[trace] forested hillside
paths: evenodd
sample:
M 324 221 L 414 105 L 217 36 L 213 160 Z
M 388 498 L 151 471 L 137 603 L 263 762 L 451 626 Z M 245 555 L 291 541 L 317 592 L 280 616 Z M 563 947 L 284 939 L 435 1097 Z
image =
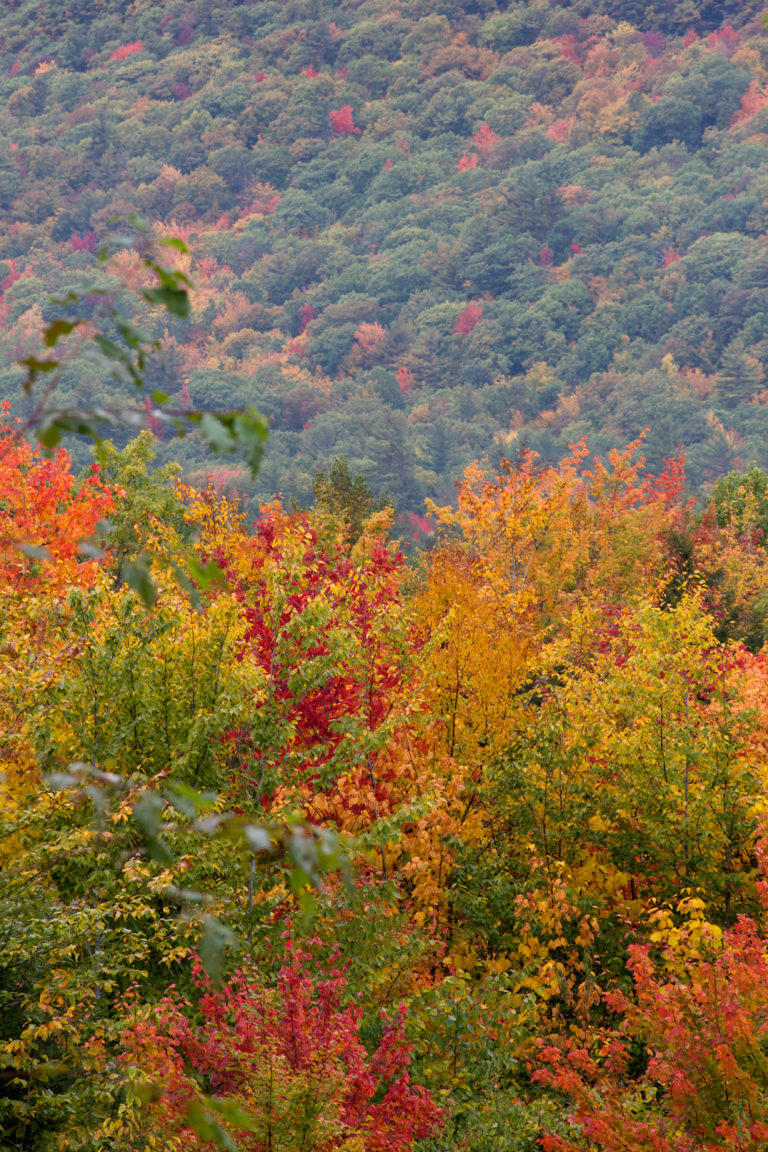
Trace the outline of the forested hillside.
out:
M 8 0 L 0 9 L 0 1148 L 15 1152 L 763 1152 L 768 1145 L 768 439 L 768 249 L 768 35 L 757 3 L 460 3 L 447 0 L 255 0 Z M 242 463 L 218 458 L 239 443 Z M 91 454 L 98 422 L 109 437 Z
M 195 290 L 189 318 L 146 317 L 167 353 L 154 381 L 184 404 L 230 407 L 254 402 L 272 422 L 267 459 L 254 489 L 244 474 L 221 477 L 261 498 L 280 492 L 310 502 L 313 474 L 342 453 L 403 511 L 422 512 L 424 496 L 447 500 L 464 465 L 485 452 L 493 464 L 525 443 L 554 461 L 585 434 L 596 452 L 624 444 L 650 426 L 645 451 L 654 468 L 683 444 L 694 489 L 739 464 L 766 463 L 766 165 L 768 42 L 760 3 L 689 2 L 463 3 L 445 0 L 215 4 L 214 0 L 7 0 L 0 13 L 0 177 L 3 389 L 15 392 L 14 359 L 32 352 L 42 321 L 57 315 L 48 296 L 92 282 L 96 251 L 118 222 L 136 213 L 161 233 L 184 236 Z M 68 372 L 63 393 L 79 403 L 97 403 L 115 390 L 87 363 Z M 203 449 L 190 438 L 180 456 L 192 480 L 209 466 Z M 125 252 L 121 272 L 130 280 L 131 256 Z M 162 459 L 180 450 L 160 445 Z

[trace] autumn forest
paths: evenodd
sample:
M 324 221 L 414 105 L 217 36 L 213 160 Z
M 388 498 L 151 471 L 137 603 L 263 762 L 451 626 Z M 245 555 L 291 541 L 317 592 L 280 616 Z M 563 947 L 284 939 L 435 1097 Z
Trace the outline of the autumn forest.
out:
M 0 20 L 0 1148 L 24 1152 L 758 1152 L 768 1147 L 768 385 L 768 183 L 768 32 L 759 3 L 609 0 L 339 0 L 5 0 Z

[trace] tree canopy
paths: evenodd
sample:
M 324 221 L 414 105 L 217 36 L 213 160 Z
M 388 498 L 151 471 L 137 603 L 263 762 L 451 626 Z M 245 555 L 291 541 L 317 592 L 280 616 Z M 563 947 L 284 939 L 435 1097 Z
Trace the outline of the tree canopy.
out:
M 251 403 L 269 418 L 272 433 L 260 479 L 238 478 L 253 512 L 276 493 L 310 502 L 314 475 L 344 454 L 377 496 L 389 494 L 403 511 L 420 514 L 424 497 L 445 501 L 463 468 L 484 451 L 493 464 L 525 443 L 553 462 L 586 433 L 598 453 L 622 446 L 651 425 L 645 451 L 655 467 L 684 445 L 692 487 L 705 487 L 734 467 L 766 466 L 764 417 L 764 31 L 758 4 L 619 5 L 596 0 L 565 6 L 476 4 L 346 3 L 81 2 L 51 6 L 20 0 L 0 13 L 0 297 L 6 362 L 34 354 L 40 325 L 68 313 L 49 298 L 92 282 L 95 254 L 116 221 L 141 215 L 156 236 L 180 235 L 190 248 L 177 265 L 195 281 L 189 315 L 169 316 L 159 302 L 139 319 L 164 350 L 150 383 L 177 404 L 226 411 Z M 71 404 L 106 404 L 120 390 L 85 363 L 71 365 L 62 384 Z M 205 481 L 205 448 L 197 438 L 170 447 L 158 426 L 160 460 L 178 457 L 187 474 Z M 135 283 L 141 269 L 128 249 L 113 273 Z M 13 391 L 16 369 L 6 365 L 6 393 Z

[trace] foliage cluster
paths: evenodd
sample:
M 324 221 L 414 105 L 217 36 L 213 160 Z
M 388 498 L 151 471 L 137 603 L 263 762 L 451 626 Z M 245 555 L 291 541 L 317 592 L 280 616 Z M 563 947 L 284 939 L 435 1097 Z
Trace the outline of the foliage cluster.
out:
M 556 466 L 524 453 L 495 472 L 467 469 L 456 507 L 431 508 L 439 542 L 414 570 L 388 536 L 392 523 L 342 461 L 318 478 L 319 504 L 312 513 L 266 504 L 250 530 L 235 500 L 148 473 L 153 441 L 149 431 L 75 480 L 65 451 L 45 460 L 7 424 L 0 445 L 3 472 L 0 805 L 0 1123 L 5 1147 L 40 1152 L 207 1148 L 332 1152 L 513 1152 L 640 1149 L 753 1151 L 765 1144 L 766 899 L 765 848 L 768 669 L 764 654 L 768 560 L 761 529 L 766 478 L 755 469 L 723 482 L 703 515 L 686 502 L 679 459 L 654 477 L 634 444 L 602 461 L 580 444 Z M 141 600 L 121 575 L 143 553 L 153 555 L 154 600 Z M 223 578 L 182 594 L 177 571 L 201 572 L 214 560 Z M 317 874 L 337 835 L 344 839 L 353 868 Z M 320 887 L 312 916 L 307 881 Z

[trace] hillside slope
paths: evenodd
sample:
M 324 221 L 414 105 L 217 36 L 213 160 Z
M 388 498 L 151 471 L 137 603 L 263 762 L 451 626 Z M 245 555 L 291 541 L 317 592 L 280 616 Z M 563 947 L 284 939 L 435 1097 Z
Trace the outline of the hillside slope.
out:
M 483 453 L 494 461 L 525 443 L 552 459 L 585 434 L 597 452 L 632 438 L 648 425 L 647 454 L 652 467 L 684 445 L 695 486 L 751 459 L 768 466 L 766 176 L 768 41 L 759 4 L 510 4 L 374 0 L 217 4 L 209 0 L 79 0 L 42 4 L 19 0 L 0 12 L 0 178 L 3 393 L 13 394 L 18 371 L 9 365 L 32 348 L 53 292 L 86 282 L 114 222 L 137 213 L 160 231 L 186 237 L 195 289 L 190 320 L 149 317 L 167 352 L 162 373 L 178 397 L 217 407 L 254 402 L 269 416 L 273 432 L 255 498 L 276 491 L 308 501 L 314 472 L 343 452 L 403 509 L 420 510 L 424 496 L 448 498 L 462 466 Z M 103 397 L 108 386 L 85 366 L 69 373 L 63 392 L 84 401 Z M 173 446 L 191 475 L 207 466 L 200 445 Z

